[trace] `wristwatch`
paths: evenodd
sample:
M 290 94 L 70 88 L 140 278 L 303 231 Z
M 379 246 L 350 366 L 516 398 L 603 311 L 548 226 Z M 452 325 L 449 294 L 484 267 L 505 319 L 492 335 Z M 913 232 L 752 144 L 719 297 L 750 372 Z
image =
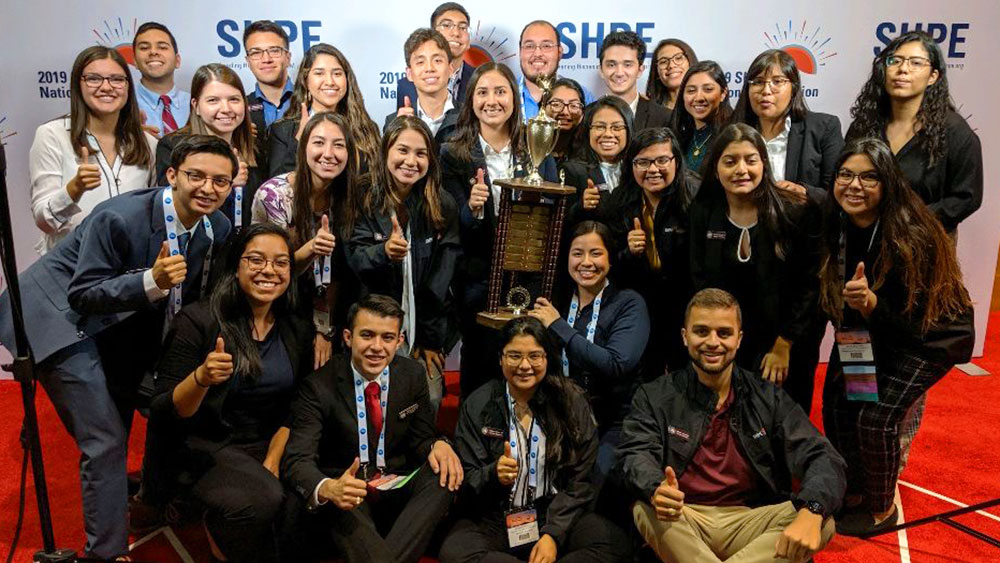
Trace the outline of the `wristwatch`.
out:
M 810 512 L 814 514 L 819 515 L 825 518 L 826 516 L 825 508 L 823 504 L 817 501 L 813 500 L 813 501 L 800 502 L 796 503 L 799 509 L 806 508 Z

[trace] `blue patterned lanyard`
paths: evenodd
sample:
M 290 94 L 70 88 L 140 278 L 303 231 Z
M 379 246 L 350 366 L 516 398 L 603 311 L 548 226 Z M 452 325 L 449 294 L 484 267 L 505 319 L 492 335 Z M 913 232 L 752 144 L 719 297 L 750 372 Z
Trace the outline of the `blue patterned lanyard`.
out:
M 368 450 L 367 423 L 367 417 L 364 388 L 365 384 L 364 379 L 355 373 L 354 378 L 359 446 L 359 459 L 362 464 L 368 464 L 370 459 Z M 380 403 L 383 414 L 383 422 L 378 441 L 376 463 L 377 467 L 381 472 L 386 467 L 385 458 L 385 432 L 387 424 L 387 419 L 385 415 L 389 388 L 389 370 L 388 365 L 382 372 L 380 376 L 382 380 Z
M 593 343 L 600 312 L 604 292 L 609 285 L 609 281 L 605 280 L 604 285 L 599 293 L 594 300 L 591 319 L 586 326 L 586 338 L 588 342 Z M 576 317 L 580 309 L 578 293 L 574 293 L 567 320 L 568 324 L 573 328 L 576 321 Z M 564 348 L 562 355 L 563 374 L 569 378 L 569 360 Z
M 529 442 L 527 488 L 531 490 L 533 499 L 544 495 L 545 489 L 545 463 L 546 437 L 534 416 L 530 427 Z M 509 383 L 506 388 L 506 396 L 509 412 L 509 437 L 512 457 L 518 461 L 518 447 L 519 425 L 515 411 L 514 401 L 510 393 Z M 512 498 L 513 506 L 524 506 L 527 500 L 519 502 Z M 512 497 L 517 488 L 517 481 L 515 481 Z M 519 479 L 522 470 L 519 464 Z M 541 488 L 537 487 L 539 482 L 543 483 Z
M 177 232 L 177 215 L 172 196 L 172 188 L 167 187 L 162 191 L 163 211 L 168 244 L 171 256 L 180 254 L 179 242 Z M 207 216 L 203 216 L 202 221 L 206 234 L 209 239 L 209 246 L 202 267 L 202 276 L 199 295 L 204 296 L 208 281 L 214 243 L 214 234 L 211 222 Z M 170 288 L 170 301 L 167 311 L 167 318 L 169 322 L 182 307 L 182 283 Z M 191 235 L 188 242 L 189 249 L 196 230 L 196 225 L 191 231 Z

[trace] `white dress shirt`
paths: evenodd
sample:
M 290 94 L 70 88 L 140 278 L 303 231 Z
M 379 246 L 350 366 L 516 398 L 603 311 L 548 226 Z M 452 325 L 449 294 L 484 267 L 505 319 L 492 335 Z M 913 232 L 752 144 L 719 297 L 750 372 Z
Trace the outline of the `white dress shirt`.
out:
M 496 180 L 503 179 L 508 179 L 514 177 L 514 166 L 512 150 L 509 142 L 504 148 L 499 151 L 494 150 L 492 146 L 480 135 L 480 141 L 487 167 L 487 171 L 490 179 L 490 189 L 493 200 L 495 214 L 499 214 L 501 190 L 500 186 L 495 183 Z M 482 211 L 477 216 L 478 220 L 483 217 Z
M 789 134 L 791 123 L 791 116 L 785 118 L 783 131 L 772 139 L 765 142 L 773 177 L 776 182 L 784 181 L 785 168 L 787 157 L 787 147 Z
M 609 193 L 613 192 L 619 185 L 621 174 L 621 162 L 610 163 L 602 162 L 600 164 L 600 168 L 605 180 L 606 186 Z
M 419 95 L 416 106 L 416 116 L 424 122 L 428 126 L 431 131 L 432 135 L 436 135 L 442 124 L 448 111 L 455 107 L 451 97 L 447 97 L 442 113 L 438 118 L 432 118 L 424 112 L 419 101 Z

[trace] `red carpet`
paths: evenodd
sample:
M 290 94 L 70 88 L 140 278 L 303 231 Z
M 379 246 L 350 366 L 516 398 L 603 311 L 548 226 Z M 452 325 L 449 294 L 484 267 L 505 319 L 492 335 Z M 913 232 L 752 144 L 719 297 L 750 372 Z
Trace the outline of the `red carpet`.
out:
M 910 461 L 903 474 L 900 491 L 904 516 L 909 521 L 958 507 L 950 501 L 973 504 L 1000 496 L 1000 482 L 995 473 L 1000 467 L 1000 455 L 996 447 L 1000 430 L 1000 313 L 992 313 L 984 357 L 975 362 L 995 375 L 973 378 L 955 370 L 929 392 L 923 425 L 912 447 Z M 904 538 L 894 534 L 869 541 L 838 537 L 816 559 L 817 563 L 920 562 L 963 562 L 1000 561 L 1000 550 L 940 523 L 906 531 Z M 81 549 L 84 543 L 77 462 L 78 452 L 58 420 L 48 399 L 41 393 L 37 401 L 56 541 L 59 546 Z M 4 420 L 0 436 L 0 557 L 7 557 L 16 521 L 20 465 L 22 452 L 18 439 L 22 414 L 19 385 L 3 380 L 0 384 L 0 410 Z M 207 561 L 207 545 L 199 528 L 191 527 L 139 539 L 132 555 L 138 560 L 174 563 Z M 27 503 L 24 526 L 14 562 L 27 562 L 42 545 L 29 467 Z M 986 516 L 972 513 L 957 520 L 1000 539 L 1000 509 L 994 509 Z M 135 472 L 140 466 L 144 421 L 137 417 L 130 448 L 129 469 Z M 449 377 L 451 395 L 445 402 L 439 425 L 450 428 L 454 425 L 457 387 Z M 824 375 L 822 368 L 817 376 L 817 395 L 814 399 L 813 421 L 820 426 L 818 391 Z M 189 560 L 178 554 L 173 545 L 182 545 Z

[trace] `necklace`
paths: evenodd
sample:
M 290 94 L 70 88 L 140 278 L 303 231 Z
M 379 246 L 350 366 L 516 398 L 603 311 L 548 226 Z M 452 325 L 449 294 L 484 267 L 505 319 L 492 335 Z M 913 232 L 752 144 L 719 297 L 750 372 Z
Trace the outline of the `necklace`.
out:
M 697 157 L 701 155 L 701 150 L 705 145 L 711 138 L 713 134 L 710 130 L 708 134 L 703 141 L 699 145 L 696 141 L 695 146 L 692 154 Z M 706 130 L 710 129 L 707 126 L 705 129 Z M 696 131 L 696 135 L 701 131 Z

